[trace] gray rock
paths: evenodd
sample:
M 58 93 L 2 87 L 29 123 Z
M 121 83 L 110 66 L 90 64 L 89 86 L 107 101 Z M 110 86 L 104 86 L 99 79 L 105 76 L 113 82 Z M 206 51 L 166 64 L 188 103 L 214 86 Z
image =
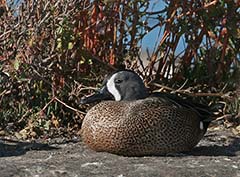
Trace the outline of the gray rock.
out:
M 204 138 L 194 150 L 186 154 L 170 154 L 167 156 L 131 157 L 127 157 L 119 156 L 102 152 L 95 152 L 87 148 L 81 141 L 77 142 L 69 142 L 65 144 L 53 144 L 49 146 L 39 143 L 20 143 L 16 141 L 12 142 L 5 140 L 0 140 L 0 177 L 7 177 L 11 176 L 15 177 L 36 176 L 45 177 L 59 177 L 63 176 L 72 177 L 95 177 L 93 176 L 101 177 L 131 177 L 135 176 L 142 177 L 154 176 L 167 177 L 173 176 L 190 177 L 209 177 L 215 176 L 220 177 L 232 176 L 233 177 L 240 177 L 240 137 L 236 137 L 228 130 L 222 130 L 218 131 L 210 130 Z

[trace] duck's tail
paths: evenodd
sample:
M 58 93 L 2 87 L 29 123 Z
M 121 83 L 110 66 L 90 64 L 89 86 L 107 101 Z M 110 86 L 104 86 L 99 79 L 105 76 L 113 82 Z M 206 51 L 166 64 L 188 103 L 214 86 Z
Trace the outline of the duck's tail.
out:
M 220 102 L 218 103 L 214 103 L 209 106 L 201 104 L 198 104 L 194 103 L 194 108 L 198 114 L 200 118 L 203 123 L 203 126 L 206 131 L 210 123 L 218 117 L 222 115 L 225 107 L 226 106 L 225 103 Z

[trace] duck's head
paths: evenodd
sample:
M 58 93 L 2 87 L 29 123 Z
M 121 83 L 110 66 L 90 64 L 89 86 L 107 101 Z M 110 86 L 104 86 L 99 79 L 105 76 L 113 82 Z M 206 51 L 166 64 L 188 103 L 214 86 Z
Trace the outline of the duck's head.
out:
M 111 74 L 104 79 L 102 86 L 102 88 L 94 94 L 90 96 L 82 98 L 81 100 L 81 104 L 86 104 L 98 101 L 105 100 L 110 100 L 121 101 L 125 100 L 130 101 L 134 100 L 143 99 L 147 97 L 148 93 L 143 81 L 138 74 L 130 70 L 121 70 L 123 71 L 118 71 Z

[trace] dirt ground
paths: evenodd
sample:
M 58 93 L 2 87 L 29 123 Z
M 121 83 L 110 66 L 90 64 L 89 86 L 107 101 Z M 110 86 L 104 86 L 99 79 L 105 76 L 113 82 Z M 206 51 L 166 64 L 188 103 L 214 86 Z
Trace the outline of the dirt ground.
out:
M 135 177 L 133 176 L 142 177 L 153 176 L 168 177 L 172 176 L 191 177 L 240 177 L 240 138 L 232 134 L 230 130 L 209 130 L 203 139 L 193 151 L 186 154 L 174 154 L 167 156 L 133 157 L 124 157 L 106 153 L 99 152 L 95 152 L 89 149 L 77 138 L 71 140 L 55 139 L 52 140 L 50 145 L 34 143 L 21 142 L 3 139 L 0 140 L 0 177 L 6 177 L 12 176 L 15 177 L 29 176 L 52 177 L 65 176 L 74 177 L 95 177 L 93 176 L 102 177 Z

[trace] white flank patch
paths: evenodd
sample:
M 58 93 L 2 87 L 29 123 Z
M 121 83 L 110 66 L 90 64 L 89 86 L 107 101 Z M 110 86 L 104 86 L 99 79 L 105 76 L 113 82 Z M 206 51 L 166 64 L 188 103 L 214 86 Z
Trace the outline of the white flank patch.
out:
M 204 129 L 203 124 L 202 120 L 201 122 L 200 120 L 200 129 L 203 130 Z
M 107 84 L 107 88 L 109 92 L 113 95 L 116 101 L 120 101 L 121 100 L 121 96 L 119 92 L 116 88 L 114 81 L 115 78 L 117 74 L 116 72 L 113 76 L 112 74 L 112 77 L 108 80 Z

